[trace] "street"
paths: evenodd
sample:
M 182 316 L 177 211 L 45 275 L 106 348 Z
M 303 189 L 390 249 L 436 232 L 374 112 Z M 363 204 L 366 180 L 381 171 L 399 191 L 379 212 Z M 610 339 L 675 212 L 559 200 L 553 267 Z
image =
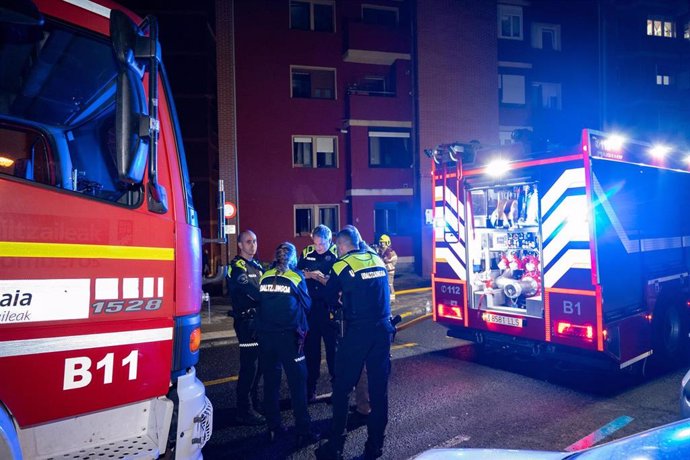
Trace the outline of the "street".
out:
M 473 345 L 459 340 L 445 337 L 445 328 L 428 320 L 422 320 L 398 333 L 392 352 L 393 362 L 389 390 L 390 403 L 389 422 L 383 458 L 406 459 L 432 447 L 480 447 L 545 450 L 563 450 L 607 424 L 612 432 L 602 443 L 679 419 L 678 396 L 684 368 L 645 379 L 626 374 L 614 375 L 560 364 L 495 354 L 476 356 Z M 206 459 L 314 458 L 314 445 L 297 451 L 291 430 L 273 444 L 267 444 L 264 427 L 247 427 L 234 425 L 235 388 L 238 365 L 238 344 L 204 348 L 197 371 L 215 408 L 213 436 L 203 451 Z M 315 429 L 323 433 L 328 431 L 331 413 L 326 394 L 330 391 L 329 384 L 322 377 L 318 393 L 323 395 L 318 403 L 309 406 Z M 366 426 L 352 427 L 345 447 L 344 458 L 356 458 L 361 455 L 366 437 Z M 281 405 L 284 425 L 294 427 L 284 378 Z M 322 375 L 326 374 L 323 362 Z

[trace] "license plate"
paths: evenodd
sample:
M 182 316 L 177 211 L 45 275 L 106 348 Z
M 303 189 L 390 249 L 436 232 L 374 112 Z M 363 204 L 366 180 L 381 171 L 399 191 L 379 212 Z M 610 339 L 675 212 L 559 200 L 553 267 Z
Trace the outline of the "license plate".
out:
M 483 315 L 486 322 L 495 324 L 499 324 L 513 327 L 517 327 L 521 328 L 523 325 L 522 318 L 518 318 L 506 316 L 498 315 L 490 313 L 487 313 Z

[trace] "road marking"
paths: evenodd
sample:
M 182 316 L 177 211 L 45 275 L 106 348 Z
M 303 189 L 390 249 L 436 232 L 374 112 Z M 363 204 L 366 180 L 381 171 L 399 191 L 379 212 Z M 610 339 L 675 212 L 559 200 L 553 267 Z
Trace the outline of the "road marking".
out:
M 431 287 L 425 287 L 421 288 L 417 288 L 404 290 L 395 292 L 396 295 L 402 295 L 414 293 L 429 291 L 431 290 Z
M 203 382 L 204 386 L 209 386 L 221 384 L 239 380 L 237 375 L 218 379 L 205 382 Z
M 591 447 L 603 439 L 630 423 L 634 418 L 627 416 L 621 416 L 598 429 L 567 447 L 566 446 L 565 451 L 570 452 L 582 450 Z
M 205 387 L 221 384 L 237 381 L 239 376 L 235 375 L 227 377 L 203 382 Z M 417 343 L 404 343 L 402 344 L 391 346 L 391 350 L 396 350 L 398 349 L 414 347 L 418 345 Z M 325 395 L 321 395 L 317 398 L 330 396 L 330 394 Z M 326 362 L 325 360 L 322 360 L 322 364 Z

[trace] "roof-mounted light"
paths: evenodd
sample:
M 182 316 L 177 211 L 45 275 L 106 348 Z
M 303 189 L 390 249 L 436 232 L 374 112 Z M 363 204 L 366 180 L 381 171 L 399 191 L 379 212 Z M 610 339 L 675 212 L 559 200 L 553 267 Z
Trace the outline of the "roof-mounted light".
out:
M 671 152 L 671 148 L 665 145 L 658 144 L 660 145 L 655 145 L 650 148 L 649 152 L 654 158 L 658 159 L 662 159 Z
M 507 173 L 510 169 L 510 164 L 508 160 L 504 159 L 496 159 L 487 164 L 486 169 L 486 173 L 490 175 L 495 177 L 499 177 Z
M 603 147 L 605 151 L 612 152 L 620 152 L 623 148 L 626 142 L 626 138 L 620 135 L 616 134 L 612 134 L 606 138 L 603 142 Z

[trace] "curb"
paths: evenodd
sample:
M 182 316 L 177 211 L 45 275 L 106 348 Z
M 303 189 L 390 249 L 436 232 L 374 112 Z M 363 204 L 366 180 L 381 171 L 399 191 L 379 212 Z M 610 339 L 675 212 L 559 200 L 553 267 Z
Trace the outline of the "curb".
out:
M 234 329 L 230 326 L 228 330 L 212 331 L 204 332 L 202 329 L 202 341 L 200 347 L 202 349 L 231 345 L 238 343 Z M 432 315 L 422 308 L 419 307 L 406 313 L 414 315 L 421 313 L 421 314 L 403 322 L 398 326 L 398 331 L 403 330 L 421 321 L 429 318 Z M 432 287 L 422 287 L 396 291 L 396 296 L 430 291 Z M 392 310 L 393 315 L 395 315 L 395 310 Z M 403 314 L 403 317 L 408 316 Z

